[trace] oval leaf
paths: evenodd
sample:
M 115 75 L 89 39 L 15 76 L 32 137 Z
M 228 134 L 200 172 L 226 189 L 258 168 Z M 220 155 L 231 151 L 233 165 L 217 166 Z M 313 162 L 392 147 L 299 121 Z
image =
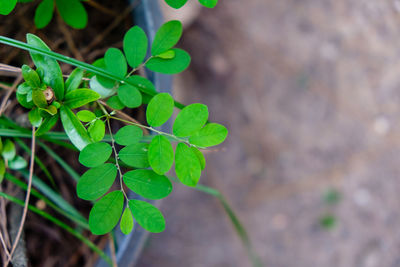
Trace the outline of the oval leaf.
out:
M 160 211 L 156 207 L 151 204 L 144 201 L 136 200 L 129 200 L 129 206 L 133 216 L 139 225 L 149 232 L 155 233 L 159 233 L 165 230 L 165 221 L 164 217 Z
M 142 103 L 142 96 L 138 89 L 137 88 L 130 85 L 124 84 L 125 85 L 121 85 L 118 89 L 118 96 L 121 102 L 126 106 L 130 108 L 134 108 L 139 107 Z
M 82 110 L 80 111 L 76 114 L 79 120 L 83 122 L 90 122 L 96 119 L 96 115 L 92 112 L 88 110 Z
M 91 102 L 98 100 L 101 96 L 96 92 L 92 90 L 88 89 L 80 89 L 69 92 L 65 95 L 65 99 L 64 104 L 68 107 L 72 109 L 74 109 L 85 105 Z
M 107 101 L 107 105 L 111 107 L 112 109 L 117 110 L 121 110 L 125 108 L 125 105 L 122 103 L 117 95 L 113 95 L 115 96 L 111 96 Z
M 173 48 L 175 49 L 171 49 L 175 52 L 175 57 L 170 59 L 165 59 L 158 57 L 154 57 L 149 60 L 146 64 L 146 66 L 149 70 L 165 74 L 177 74 L 183 71 L 190 65 L 191 59 L 189 54 L 185 51 L 181 49 Z
M 199 160 L 196 155 L 187 145 L 183 143 L 178 143 L 175 154 L 175 171 L 177 176 L 182 183 L 188 186 L 192 187 L 196 186 L 200 178 L 201 174 L 201 166 Z
M 91 210 L 89 217 L 89 226 L 92 233 L 96 235 L 102 235 L 107 233 L 111 231 L 115 227 L 119 220 L 121 216 L 123 209 L 124 201 L 124 197 L 122 191 L 113 191 L 105 196 L 97 202 L 95 204 Z
M 100 143 L 93 143 L 88 145 L 80 152 L 79 157 L 79 162 L 83 165 L 90 168 L 98 166 L 102 164 L 108 160 L 112 153 L 112 149 L 110 145 L 107 143 L 102 142 Z
M 125 208 L 121 218 L 120 225 L 121 232 L 126 235 L 128 235 L 133 229 L 134 224 L 132 214 L 129 208 Z
M 166 93 L 161 93 L 156 95 L 150 100 L 150 101 L 147 107 L 146 114 L 146 118 L 149 125 L 153 127 L 158 127 L 165 123 L 172 115 L 174 110 L 174 101 L 170 94 Z
M 84 127 L 69 107 L 61 106 L 60 111 L 61 120 L 65 131 L 72 143 L 80 150 L 81 150 L 89 144 L 92 143 L 91 139 L 88 134 L 85 128 Z
M 140 143 L 136 143 L 138 144 L 134 144 L 124 147 L 126 148 L 121 149 L 119 153 L 119 158 L 126 164 L 132 167 L 139 168 L 146 168 L 150 166 L 148 160 L 148 144 Z
M 137 143 L 142 139 L 143 135 L 143 131 L 140 127 L 132 125 L 127 125 L 129 126 L 125 126 L 118 131 L 115 136 L 115 141 L 120 145 L 126 146 L 129 145 Z
M 90 200 L 95 200 L 99 198 L 105 194 L 111 187 L 114 182 L 117 175 L 117 167 L 111 163 L 107 163 L 91 169 L 85 172 L 79 180 L 77 186 L 77 193 L 78 197 L 82 199 L 92 201 Z
M 82 29 L 86 27 L 88 19 L 88 16 L 86 11 L 83 5 L 80 0 L 56 0 L 56 2 L 57 8 L 60 13 L 61 16 L 66 23 L 70 26 L 76 29 Z
M 185 5 L 188 0 L 165 0 L 166 3 L 170 6 L 176 9 L 178 9 Z
M 143 61 L 146 55 L 147 51 L 148 43 L 148 39 L 144 31 L 138 26 L 134 26 L 125 34 L 123 42 L 123 49 L 127 60 L 129 65 L 133 68 L 138 67 Z
M 15 8 L 17 1 L 18 0 L 0 0 L 0 15 L 6 15 L 10 14 L 13 9 Z
M 201 168 L 201 170 L 204 170 L 206 165 L 206 161 L 204 156 L 202 152 L 198 149 L 195 147 L 191 147 L 192 150 L 197 157 L 199 161 Z
M 1 154 L 3 157 L 5 159 L 9 161 L 13 159 L 15 157 L 16 153 L 15 145 L 14 144 L 11 140 L 7 139 L 6 139 L 3 145 L 3 148 Z
M 149 146 L 148 153 L 148 159 L 150 165 L 156 173 L 162 175 L 169 171 L 172 166 L 174 159 L 174 153 L 173 148 L 169 140 L 165 137 L 161 135 L 156 135 L 152 140 Z
M 115 48 L 109 48 L 106 52 L 104 58 L 106 69 L 112 73 L 120 77 L 124 77 L 127 73 L 127 63 L 124 55 L 119 49 Z
M 34 20 L 35 26 L 39 29 L 46 27 L 50 22 L 53 16 L 54 10 L 54 0 L 43 0 L 38 6 L 35 12 Z
M 51 87 L 54 91 L 55 95 L 58 100 L 63 100 L 64 96 L 64 81 L 61 69 L 57 61 L 51 58 L 39 54 L 31 53 L 30 54 L 33 61 L 37 68 L 43 69 L 43 80 L 45 84 Z M 27 34 L 27 43 L 37 48 L 49 51 L 51 51 L 49 47 L 38 37 L 32 34 Z
M 208 8 L 213 8 L 217 5 L 218 1 L 219 0 L 199 0 L 200 3 L 204 6 Z
M 164 198 L 170 194 L 172 190 L 172 185 L 168 178 L 163 175 L 159 175 L 151 170 L 146 170 L 140 169 L 136 170 L 130 171 L 124 174 L 123 180 L 127 187 L 139 195 L 145 198 L 153 200 Z
M 160 27 L 157 32 L 154 38 L 154 40 L 152 44 L 151 53 L 154 57 L 155 56 L 164 52 L 175 46 L 181 37 L 183 30 L 182 24 L 181 22 L 176 20 L 172 20 L 172 21 L 167 22 Z
M 35 89 L 40 87 L 41 84 L 39 76 L 33 69 L 28 66 L 24 64 L 21 69 L 23 77 L 26 82 L 30 87 Z
M 35 134 L 36 136 L 40 136 L 46 133 L 52 129 L 56 124 L 60 116 L 59 117 L 59 113 L 58 113 L 53 116 L 47 117 L 46 117 L 43 121 L 40 126 L 36 131 Z
M 226 138 L 228 134 L 228 131 L 225 126 L 215 123 L 209 123 L 202 128 L 197 132 L 194 134 L 189 138 L 189 142 L 194 145 L 201 147 L 209 147 L 217 145 L 223 142 Z
M 99 142 L 104 139 L 105 133 L 105 124 L 101 119 L 97 120 L 89 126 L 88 131 L 90 136 L 94 142 Z
M 209 115 L 207 106 L 203 104 L 196 103 L 187 106 L 183 109 L 181 111 L 177 116 L 175 121 L 173 125 L 173 134 L 179 137 L 184 137 L 189 136 L 200 130 L 207 121 Z

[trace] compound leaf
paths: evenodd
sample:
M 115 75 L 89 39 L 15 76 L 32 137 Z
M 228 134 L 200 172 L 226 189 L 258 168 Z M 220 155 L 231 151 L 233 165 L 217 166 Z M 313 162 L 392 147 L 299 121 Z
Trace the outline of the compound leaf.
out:
M 134 108 L 139 107 L 142 103 L 142 96 L 140 92 L 136 87 L 126 84 L 122 85 L 118 88 L 118 96 L 121 102 L 126 106 L 130 108 Z
M 96 119 L 96 115 L 92 112 L 88 110 L 82 110 L 80 111 L 76 114 L 79 120 L 83 122 L 90 122 Z
M 54 10 L 54 0 L 43 0 L 38 6 L 35 12 L 34 20 L 35 26 L 39 29 L 46 27 L 50 22 L 53 16 Z
M 165 0 L 166 3 L 170 6 L 176 9 L 178 9 L 185 5 L 188 0 Z
M 15 7 L 17 3 L 17 0 L 0 0 L 0 15 L 7 15 L 11 13 L 11 12 Z
M 99 142 L 104 139 L 105 133 L 105 124 L 101 119 L 97 120 L 89 126 L 88 131 L 90 136 L 94 142 Z
M 219 0 L 199 0 L 200 3 L 204 6 L 208 8 L 213 8 L 217 5 L 218 1 Z
M 116 48 L 109 48 L 106 52 L 104 58 L 106 69 L 112 73 L 120 77 L 124 77 L 127 73 L 127 63 L 124 55 L 121 50 L 120 50 Z
M 86 27 L 88 20 L 88 16 L 86 11 L 83 5 L 80 0 L 56 0 L 56 3 L 58 11 L 59 11 L 61 16 L 66 23 L 70 26 L 76 29 L 82 29 Z

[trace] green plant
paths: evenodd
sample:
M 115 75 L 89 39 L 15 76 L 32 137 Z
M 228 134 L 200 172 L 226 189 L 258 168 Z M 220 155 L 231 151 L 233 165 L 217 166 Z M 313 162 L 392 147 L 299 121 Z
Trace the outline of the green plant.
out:
M 149 202 L 128 198 L 129 189 L 147 200 L 155 200 L 167 197 L 173 191 L 173 183 L 185 185 L 218 198 L 249 253 L 255 266 L 261 266 L 245 230 L 223 196 L 217 190 L 197 184 L 206 164 L 203 151 L 220 144 L 226 139 L 228 131 L 222 124 L 209 122 L 208 106 L 197 103 L 186 106 L 176 101 L 167 93 L 158 93 L 153 83 L 138 73 L 143 68 L 165 74 L 178 74 L 189 66 L 191 59 L 187 52 L 175 47 L 182 35 L 182 24 L 178 21 L 169 21 L 159 28 L 148 52 L 149 42 L 144 30 L 137 26 L 131 28 L 124 36 L 122 49 L 108 48 L 103 57 L 89 64 L 55 53 L 37 35 L 27 34 L 27 43 L 0 36 L 1 43 L 29 51 L 34 66 L 23 65 L 20 70 L 25 81 L 17 87 L 16 97 L 21 106 L 26 107 L 33 134 L 6 117 L 0 117 L 0 136 L 7 137 L 0 147 L 0 183 L 4 176 L 10 182 L 27 191 L 26 203 L 3 192 L 1 196 L 38 214 L 58 225 L 78 238 L 110 263 L 111 259 L 82 234 L 51 215 L 28 204 L 30 193 L 47 204 L 55 211 L 79 226 L 97 235 L 107 234 L 119 223 L 122 232 L 127 235 L 132 231 L 134 220 L 149 232 L 159 233 L 165 229 L 165 220 L 160 210 Z M 53 177 L 35 153 L 34 146 L 35 142 L 67 172 L 77 183 L 77 195 L 82 199 L 94 202 L 88 221 L 57 193 Z M 79 151 L 79 162 L 89 169 L 81 176 L 42 141 L 51 142 L 69 149 Z M 35 24 L 43 27 L 50 22 L 55 6 L 59 9 L 66 1 L 43 0 L 35 12 L 41 16 L 35 19 Z M 32 169 L 28 170 L 26 161 L 16 155 L 13 140 L 31 156 L 31 168 L 34 161 L 41 169 L 51 183 L 52 188 L 34 175 Z M 84 14 L 76 20 L 75 15 L 85 11 L 79 0 L 74 0 L 66 16 L 61 15 L 68 24 L 76 28 L 86 25 Z M 145 123 L 140 123 L 125 113 L 145 105 Z M 172 133 L 164 132 L 158 129 L 172 118 L 175 108 L 181 109 L 173 122 Z M 0 14 L 9 14 L 17 2 L 0 1 Z M 26 184 L 4 170 L 6 166 L 13 169 L 13 162 L 17 163 L 16 171 L 26 179 Z M 68 76 L 62 73 L 59 62 L 63 62 L 77 67 Z M 188 1 L 165 1 L 177 9 Z M 18 138 L 32 138 L 32 148 L 28 147 Z M 212 7 L 218 2 L 199 0 L 204 6 Z M 52 132 L 53 127 L 60 122 L 64 132 Z M 111 127 L 113 122 L 126 125 L 115 131 Z M 177 178 L 167 175 L 173 167 Z M 77 12 L 70 12 L 75 7 Z M 31 190 L 31 183 L 36 189 Z

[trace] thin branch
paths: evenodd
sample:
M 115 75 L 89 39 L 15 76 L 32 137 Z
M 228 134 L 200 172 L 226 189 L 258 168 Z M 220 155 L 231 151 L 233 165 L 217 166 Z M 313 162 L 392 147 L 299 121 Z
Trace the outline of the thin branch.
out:
M 0 240 L 5 252 L 7 258 L 11 257 L 10 256 L 8 249 L 3 236 L 1 230 L 0 233 Z
M 90 5 L 96 9 L 97 9 L 102 12 L 109 15 L 116 17 L 118 16 L 118 14 L 112 10 L 92 0 L 87 0 L 86 3 Z
M 22 232 L 25 222 L 29 204 L 31 190 L 32 186 L 32 182 L 34 167 L 35 150 L 36 144 L 35 146 L 36 141 L 35 132 L 35 127 L 32 127 L 32 135 L 31 148 L 30 163 L 29 174 L 28 187 L 27 189 L 25 201 L 24 208 L 19 228 L 13 245 L 9 256 L 4 266 L 7 267 L 12 258 L 13 255 L 17 247 L 19 240 L 21 236 Z

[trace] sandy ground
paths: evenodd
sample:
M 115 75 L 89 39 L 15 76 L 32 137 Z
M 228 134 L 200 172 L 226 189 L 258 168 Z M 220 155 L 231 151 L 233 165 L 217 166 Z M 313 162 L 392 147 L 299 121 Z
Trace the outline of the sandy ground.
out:
M 400 131 L 398 120 L 400 113 L 400 1 L 342 0 L 223 0 L 215 10 L 202 9 L 199 19 L 186 30 L 182 46 L 193 54 L 193 63 L 190 69 L 177 79 L 176 96 L 185 103 L 202 102 L 210 107 L 211 120 L 227 125 L 230 131 L 229 138 L 219 151 L 207 155 L 208 165 L 201 182 L 215 187 L 224 192 L 247 228 L 257 250 L 267 267 L 306 267 L 313 266 L 336 267 L 400 267 L 400 193 Z M 152 236 L 137 266 L 181 266 L 196 267 L 251 266 L 243 249 L 218 202 L 208 196 L 183 187 L 177 187 L 174 192 L 163 204 L 168 226 L 164 233 Z M 337 217 L 337 226 L 328 231 L 319 226 L 319 218 L 328 211 Z M 330 207 L 322 200 L 324 193 L 332 188 L 343 196 L 338 204 Z

